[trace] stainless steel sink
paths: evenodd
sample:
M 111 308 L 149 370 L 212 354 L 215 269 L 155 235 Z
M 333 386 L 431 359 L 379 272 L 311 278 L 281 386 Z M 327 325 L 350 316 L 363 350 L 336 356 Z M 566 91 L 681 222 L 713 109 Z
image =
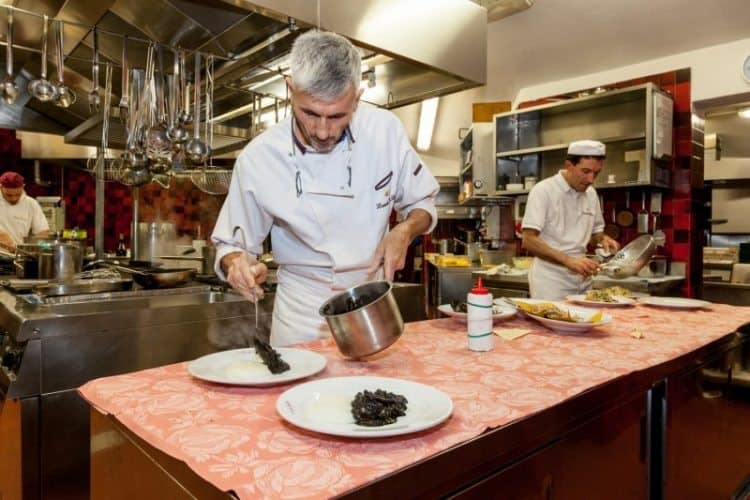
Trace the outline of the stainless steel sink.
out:
M 214 291 L 179 294 L 144 296 L 146 297 L 109 298 L 98 300 L 89 300 L 80 302 L 48 303 L 39 305 L 39 312 L 45 311 L 52 314 L 64 316 L 95 314 L 108 314 L 130 310 L 177 308 L 189 306 L 201 306 L 222 303 L 246 301 L 243 297 L 232 292 Z

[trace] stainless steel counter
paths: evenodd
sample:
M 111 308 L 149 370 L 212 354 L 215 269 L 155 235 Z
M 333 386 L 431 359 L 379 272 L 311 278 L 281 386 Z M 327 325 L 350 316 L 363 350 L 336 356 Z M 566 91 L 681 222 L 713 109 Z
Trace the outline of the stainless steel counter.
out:
M 89 418 L 86 404 L 75 391 L 80 385 L 94 378 L 123 373 L 189 360 L 217 350 L 251 345 L 255 334 L 254 307 L 239 295 L 202 286 L 189 286 L 176 289 L 100 294 L 97 298 L 66 297 L 39 304 L 27 297 L 0 290 L 0 342 L 2 357 L 0 365 L 0 403 L 11 400 L 20 402 L 21 456 L 13 458 L 20 461 L 24 498 L 87 498 L 89 457 Z M 261 324 L 266 324 L 272 311 L 273 295 L 268 293 L 260 305 Z M 8 418 L 8 412 L 0 413 L 0 419 Z

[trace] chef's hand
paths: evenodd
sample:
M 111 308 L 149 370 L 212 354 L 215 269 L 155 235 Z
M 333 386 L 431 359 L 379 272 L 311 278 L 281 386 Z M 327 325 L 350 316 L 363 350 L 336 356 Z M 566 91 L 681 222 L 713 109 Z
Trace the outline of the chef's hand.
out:
M 15 249 L 16 247 L 15 243 L 8 233 L 4 231 L 0 230 L 0 245 L 9 249 Z
M 376 249 L 375 253 L 368 272 L 369 276 L 374 276 L 381 264 L 384 269 L 384 278 L 388 281 L 393 281 L 395 272 L 404 268 L 408 247 L 411 241 L 411 235 L 405 226 L 397 225 L 387 233 Z
M 586 257 L 577 257 L 569 256 L 566 260 L 565 264 L 568 269 L 585 277 L 589 277 L 597 273 L 600 265 L 595 261 Z
M 245 252 L 233 252 L 224 256 L 221 261 L 221 266 L 225 273 L 229 284 L 244 297 L 250 301 L 254 302 L 263 298 L 263 290 L 259 285 L 266 281 L 268 271 L 266 266 L 252 258 Z
M 606 235 L 603 235 L 599 243 L 604 251 L 608 254 L 614 254 L 620 249 L 620 245 L 617 241 Z

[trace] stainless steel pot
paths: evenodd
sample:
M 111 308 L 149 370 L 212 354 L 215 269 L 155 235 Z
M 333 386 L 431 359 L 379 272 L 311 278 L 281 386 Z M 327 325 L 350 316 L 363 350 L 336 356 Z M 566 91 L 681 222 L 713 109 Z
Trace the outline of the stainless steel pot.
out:
M 77 273 L 81 272 L 83 259 L 81 246 L 73 243 L 56 243 L 48 245 L 39 245 L 38 262 L 39 278 L 46 279 L 64 280 L 70 278 Z
M 394 343 L 402 334 L 405 325 L 392 291 L 392 285 L 386 281 L 374 281 L 350 288 L 332 297 L 320 307 L 319 314 L 326 319 L 338 348 L 345 357 L 359 359 L 380 352 Z
M 142 222 L 138 224 L 138 252 L 135 258 L 142 261 L 161 262 L 160 256 L 165 255 L 174 255 L 176 252 L 176 227 L 174 223 Z

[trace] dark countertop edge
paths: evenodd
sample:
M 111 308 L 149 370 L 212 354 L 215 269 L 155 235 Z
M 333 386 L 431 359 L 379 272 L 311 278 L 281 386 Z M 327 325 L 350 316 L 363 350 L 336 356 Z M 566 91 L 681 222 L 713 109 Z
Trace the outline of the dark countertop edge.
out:
M 598 386 L 589 389 L 556 405 L 524 418 L 494 429 L 488 430 L 472 439 L 456 444 L 450 448 L 342 494 L 335 498 L 385 498 L 390 496 L 436 498 L 455 492 L 467 486 L 478 477 L 487 476 L 555 442 L 597 416 L 615 408 L 644 394 L 657 382 L 691 369 L 712 357 L 729 350 L 737 344 L 739 335 L 750 335 L 750 323 L 739 328 L 744 332 L 732 332 L 682 356 L 651 367 L 624 375 Z M 456 472 L 448 477 L 448 471 Z
M 704 288 L 710 287 L 717 288 L 726 288 L 733 289 L 750 290 L 750 283 L 736 283 L 716 281 L 704 280 L 703 283 Z

